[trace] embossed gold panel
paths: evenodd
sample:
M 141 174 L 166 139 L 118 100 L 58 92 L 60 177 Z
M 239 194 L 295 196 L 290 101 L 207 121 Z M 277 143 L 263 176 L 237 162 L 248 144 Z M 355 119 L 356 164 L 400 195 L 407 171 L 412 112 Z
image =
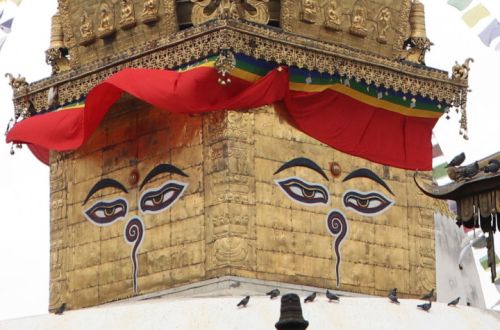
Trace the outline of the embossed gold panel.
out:
M 399 58 L 403 48 L 403 44 L 409 36 L 409 19 L 411 0 L 394 1 L 389 0 L 282 0 L 282 26 L 284 30 L 312 38 L 318 40 L 340 44 L 378 54 L 382 56 L 393 58 Z
M 73 153 L 53 153 L 51 159 L 51 270 L 50 307 L 56 307 L 66 301 L 71 308 L 87 307 L 139 294 L 149 293 L 224 275 L 236 275 L 258 279 L 333 288 L 338 284 L 340 290 L 384 296 L 389 288 L 397 287 L 402 296 L 414 297 L 435 286 L 435 267 L 433 214 L 434 202 L 420 193 L 412 181 L 413 172 L 383 166 L 339 152 L 299 132 L 272 106 L 244 111 L 222 111 L 194 116 L 169 114 L 127 98 L 116 105 L 87 144 Z M 140 196 L 170 180 L 187 183 L 186 192 L 164 212 L 141 212 Z M 107 226 L 96 226 L 83 215 L 89 204 L 126 198 L 129 215 Z M 128 220 L 139 216 L 144 226 L 144 236 L 137 252 L 137 290 L 134 291 L 133 264 L 131 260 L 131 247 L 124 239 L 124 231 Z M 335 248 L 338 237 L 333 235 L 328 226 L 328 217 L 334 211 L 343 215 L 349 227 L 337 254 Z M 140 186 L 147 174 L 158 164 L 174 164 L 187 175 L 163 174 L 152 179 L 143 190 Z M 105 177 L 123 183 L 127 192 L 108 187 L 96 193 L 83 205 L 89 191 L 94 184 Z M 288 178 L 300 179 L 309 189 L 297 203 L 298 187 L 292 185 L 289 192 L 277 183 Z M 286 168 L 276 173 L 286 162 L 299 157 L 308 158 L 318 165 L 319 172 L 303 166 Z M 383 210 L 375 209 L 380 204 L 351 199 L 368 192 L 370 197 L 383 195 L 389 202 Z M 387 187 L 367 177 L 359 177 L 343 182 L 349 174 L 362 167 L 376 174 Z M 340 176 L 334 176 L 330 170 L 334 161 L 340 169 Z M 317 190 L 327 192 L 327 196 L 309 194 Z

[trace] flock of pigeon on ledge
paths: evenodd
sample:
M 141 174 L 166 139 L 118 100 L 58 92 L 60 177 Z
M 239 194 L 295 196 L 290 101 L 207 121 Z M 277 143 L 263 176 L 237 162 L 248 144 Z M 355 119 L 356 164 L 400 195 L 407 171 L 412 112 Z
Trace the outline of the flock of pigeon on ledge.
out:
M 434 288 L 431 291 L 420 298 L 422 300 L 427 300 L 430 302 L 426 303 L 417 305 L 417 308 L 421 309 L 428 312 L 431 308 L 434 297 Z M 397 288 L 394 288 L 389 291 L 388 297 L 391 303 L 400 304 L 397 297 Z M 326 297 L 329 302 L 335 301 L 340 303 L 340 297 L 336 295 L 328 290 L 326 290 Z M 279 289 L 273 289 L 265 294 L 269 296 L 271 300 L 279 297 L 281 293 Z M 249 302 L 251 296 L 245 296 L 236 306 L 240 308 L 245 308 Z M 313 303 L 318 293 L 314 292 L 308 296 L 304 299 L 304 303 Z M 66 308 L 66 303 L 64 303 L 53 312 L 58 315 L 62 315 Z M 448 303 L 448 306 L 456 306 L 461 298 L 458 297 L 452 301 Z
M 424 295 L 419 299 L 423 300 L 427 300 L 430 302 L 426 303 L 417 305 L 417 308 L 427 312 L 431 309 L 432 305 L 432 301 L 434 298 L 434 288 L 430 292 Z M 394 288 L 389 291 L 388 297 L 391 303 L 400 304 L 398 300 L 397 293 L 397 288 Z M 329 302 L 335 301 L 340 303 L 340 298 L 336 295 L 328 290 L 326 292 L 326 297 Z M 270 299 L 276 299 L 280 294 L 280 289 L 274 289 L 266 293 L 266 295 L 270 296 Z M 246 307 L 250 300 L 250 296 L 245 296 L 237 305 L 237 307 L 242 308 Z M 308 296 L 304 299 L 304 303 L 310 303 L 314 302 L 317 294 L 314 292 Z M 457 298 L 448 303 L 448 306 L 456 306 L 461 298 L 457 296 Z

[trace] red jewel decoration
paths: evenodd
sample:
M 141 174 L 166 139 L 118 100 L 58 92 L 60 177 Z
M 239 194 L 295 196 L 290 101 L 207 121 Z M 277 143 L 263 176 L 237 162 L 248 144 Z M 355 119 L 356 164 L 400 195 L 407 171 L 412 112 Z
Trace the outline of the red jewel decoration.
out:
M 331 162 L 330 165 L 330 171 L 333 177 L 336 178 L 340 176 L 341 174 L 341 169 L 340 165 L 336 162 Z

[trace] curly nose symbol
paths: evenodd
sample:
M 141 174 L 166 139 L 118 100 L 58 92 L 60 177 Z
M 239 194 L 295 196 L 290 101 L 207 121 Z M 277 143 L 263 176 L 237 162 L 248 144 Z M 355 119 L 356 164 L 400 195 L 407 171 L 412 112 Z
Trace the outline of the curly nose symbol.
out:
M 144 229 L 145 227 L 143 222 L 140 218 L 136 217 L 130 220 L 127 224 L 125 228 L 124 238 L 127 243 L 132 246 L 131 256 L 132 262 L 132 270 L 133 288 L 135 293 L 138 293 L 138 286 L 137 282 L 138 272 L 138 257 L 137 259 L 138 250 L 143 240 L 144 236 Z
M 333 248 L 336 256 L 336 284 L 338 288 L 340 285 L 340 280 L 339 269 L 341 261 L 340 247 L 347 234 L 348 228 L 346 218 L 342 212 L 338 210 L 332 210 L 328 215 L 326 220 L 327 228 L 329 232 L 334 238 Z

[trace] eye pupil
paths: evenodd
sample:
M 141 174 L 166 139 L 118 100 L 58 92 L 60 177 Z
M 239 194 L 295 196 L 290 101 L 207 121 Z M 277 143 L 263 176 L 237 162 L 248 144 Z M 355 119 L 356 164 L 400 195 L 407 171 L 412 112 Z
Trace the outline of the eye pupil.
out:
M 303 188 L 303 193 L 305 197 L 310 198 L 314 197 L 315 192 L 314 190 L 304 189 Z
M 115 208 L 116 207 L 109 207 L 111 208 L 107 208 L 104 210 L 105 216 L 112 216 L 114 214 Z
M 160 205 L 163 200 L 163 194 L 159 194 L 159 195 L 153 197 L 152 200 L 154 205 Z
M 358 202 L 359 205 L 363 207 L 368 207 L 369 203 L 369 200 L 365 199 L 359 199 Z

